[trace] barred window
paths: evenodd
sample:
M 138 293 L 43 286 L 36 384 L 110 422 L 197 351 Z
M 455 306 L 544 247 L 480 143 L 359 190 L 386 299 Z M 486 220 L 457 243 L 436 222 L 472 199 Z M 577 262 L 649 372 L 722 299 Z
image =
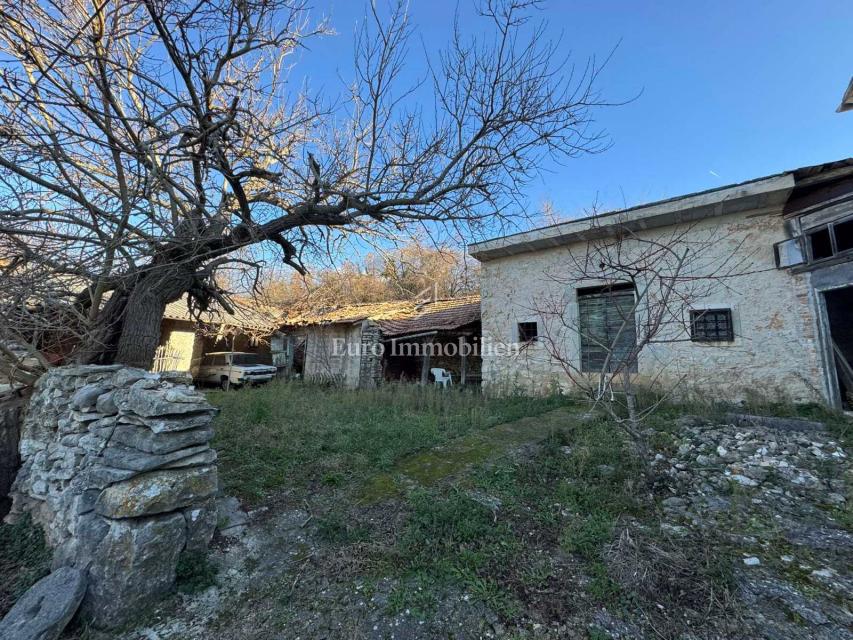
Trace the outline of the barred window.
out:
M 734 335 L 731 309 L 709 309 L 705 310 L 691 310 L 691 340 L 695 342 L 730 342 L 734 340 Z

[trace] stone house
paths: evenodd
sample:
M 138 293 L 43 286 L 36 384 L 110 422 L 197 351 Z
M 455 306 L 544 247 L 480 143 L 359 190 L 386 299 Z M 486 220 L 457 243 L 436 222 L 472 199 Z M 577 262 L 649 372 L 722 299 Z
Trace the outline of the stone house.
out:
M 848 403 L 853 387 L 853 198 L 853 158 L 800 169 L 602 215 L 565 222 L 469 245 L 470 254 L 482 263 L 481 280 L 483 341 L 525 345 L 514 356 L 483 352 L 482 369 L 485 386 L 508 382 L 536 390 L 555 383 L 567 387 L 567 375 L 541 337 L 552 329 L 553 318 L 541 313 L 543 298 L 562 299 L 561 317 L 572 319 L 580 330 L 551 333 L 580 370 L 595 371 L 585 363 L 600 362 L 600 355 L 583 335 L 608 335 L 610 317 L 631 305 L 637 294 L 633 284 L 592 281 L 566 288 L 558 275 L 569 275 L 593 243 L 614 242 L 628 236 L 652 243 L 675 237 L 679 229 L 688 229 L 690 234 L 717 233 L 725 240 L 709 248 L 721 256 L 748 257 L 748 266 L 738 277 L 714 287 L 681 311 L 680 334 L 640 352 L 632 366 L 638 381 L 677 384 L 680 390 L 733 398 L 756 394 L 783 398 L 798 402 L 822 402 L 838 407 Z M 632 332 L 641 320 L 633 316 L 627 322 Z
M 286 335 L 286 351 L 293 355 L 291 363 L 292 371 L 310 381 L 337 383 L 349 388 L 372 387 L 383 381 L 418 381 L 425 384 L 430 381 L 430 369 L 437 367 L 450 371 L 456 383 L 470 384 L 479 382 L 480 368 L 477 345 L 480 332 L 479 295 L 461 298 L 423 302 L 413 301 L 394 301 L 360 304 L 289 314 L 279 330 Z

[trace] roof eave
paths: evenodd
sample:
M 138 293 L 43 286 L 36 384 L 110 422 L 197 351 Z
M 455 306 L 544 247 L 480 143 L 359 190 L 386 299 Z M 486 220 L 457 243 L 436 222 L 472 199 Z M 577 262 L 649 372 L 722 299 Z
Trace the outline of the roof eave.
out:
M 795 184 L 795 179 L 792 171 L 752 181 L 637 207 L 559 224 L 469 245 L 469 254 L 482 262 L 502 257 L 586 241 L 611 235 L 617 228 L 635 231 L 660 227 L 751 210 L 781 210 Z

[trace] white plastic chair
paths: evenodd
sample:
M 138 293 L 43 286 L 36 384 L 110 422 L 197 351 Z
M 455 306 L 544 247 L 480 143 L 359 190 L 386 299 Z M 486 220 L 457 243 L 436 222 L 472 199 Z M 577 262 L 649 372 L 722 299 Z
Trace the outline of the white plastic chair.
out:
M 430 372 L 433 376 L 435 380 L 435 384 L 443 386 L 445 389 L 448 385 L 452 385 L 452 374 L 446 370 L 442 368 L 431 368 Z

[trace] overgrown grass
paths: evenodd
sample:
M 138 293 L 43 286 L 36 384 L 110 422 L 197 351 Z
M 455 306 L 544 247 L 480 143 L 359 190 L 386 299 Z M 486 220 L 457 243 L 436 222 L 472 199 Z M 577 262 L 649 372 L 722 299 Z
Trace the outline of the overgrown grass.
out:
M 532 398 L 519 395 L 489 399 L 473 391 L 449 391 L 406 385 L 389 385 L 376 390 L 347 390 L 296 383 L 273 383 L 263 387 L 227 392 L 210 392 L 209 399 L 222 410 L 215 423 L 216 433 L 214 444 L 220 455 L 220 470 L 227 491 L 249 502 L 257 502 L 271 491 L 284 486 L 305 486 L 315 481 L 338 487 L 373 472 L 388 470 L 401 458 L 416 451 L 432 447 L 464 434 L 528 416 L 534 416 L 563 405 L 568 400 L 558 396 Z
M 14 525 L 0 524 L 0 619 L 4 616 L 18 598 L 37 581 L 49 573 L 51 557 L 51 551 L 47 548 L 41 529 L 32 523 L 29 516 L 25 516 Z
M 439 592 L 455 585 L 509 620 L 522 610 L 527 593 L 553 593 L 556 600 L 569 597 L 560 591 L 574 586 L 574 581 L 554 575 L 554 565 L 529 547 L 532 541 L 559 554 L 559 548 L 579 559 L 588 579 L 586 597 L 597 603 L 610 602 L 619 592 L 603 562 L 603 550 L 612 542 L 617 521 L 624 516 L 642 512 L 636 484 L 638 466 L 621 431 L 602 421 L 573 425 L 553 435 L 534 459 L 517 462 L 508 457 L 482 466 L 453 487 L 414 491 L 408 498 L 409 515 L 397 539 L 387 566 L 395 566 L 401 573 L 401 585 L 393 600 L 397 608 L 421 609 L 424 603 L 437 601 Z

